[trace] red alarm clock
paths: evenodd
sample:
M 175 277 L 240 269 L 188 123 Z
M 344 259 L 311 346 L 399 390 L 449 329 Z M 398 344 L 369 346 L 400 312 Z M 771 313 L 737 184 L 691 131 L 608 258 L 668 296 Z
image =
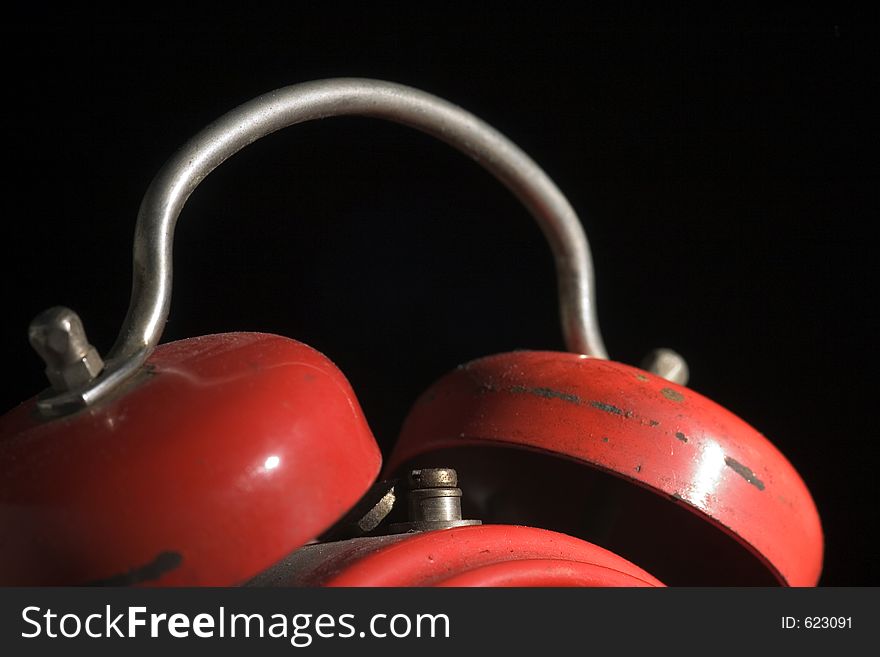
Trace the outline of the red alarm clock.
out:
M 68 308 L 51 308 L 32 321 L 29 339 L 44 361 L 50 388 L 0 418 L 0 585 L 298 586 L 659 586 L 666 584 L 752 584 L 815 585 L 821 572 L 823 540 L 817 509 L 798 473 L 768 439 L 724 408 L 686 387 L 687 366 L 677 353 L 658 349 L 641 369 L 609 360 L 597 324 L 589 244 L 575 212 L 554 183 L 524 152 L 484 122 L 453 104 L 412 88 L 371 79 L 331 79 L 295 85 L 263 95 L 229 112 L 185 144 L 162 168 L 145 194 L 136 225 L 132 301 L 115 345 L 104 358 L 91 346 L 78 316 Z M 367 421 L 345 376 L 326 356 L 291 338 L 256 333 L 218 334 L 159 344 L 171 301 L 173 231 L 188 196 L 215 167 L 255 140 L 298 122 L 340 115 L 359 115 L 399 122 L 435 136 L 475 159 L 513 192 L 539 223 L 554 255 L 566 352 L 524 351 L 488 356 L 452 369 L 418 399 L 384 468 Z

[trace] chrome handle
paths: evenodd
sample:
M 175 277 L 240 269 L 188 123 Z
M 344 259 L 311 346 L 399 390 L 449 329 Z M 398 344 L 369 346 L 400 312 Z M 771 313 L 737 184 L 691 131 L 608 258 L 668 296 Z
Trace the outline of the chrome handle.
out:
M 37 402 L 41 411 L 54 416 L 98 402 L 138 370 L 159 341 L 169 312 L 172 286 L 172 248 L 175 223 L 189 195 L 207 175 L 228 158 L 257 139 L 293 124 L 333 116 L 358 115 L 384 119 L 418 129 L 450 144 L 474 159 L 507 186 L 536 219 L 551 247 L 556 264 L 563 334 L 569 351 L 607 359 L 596 316 L 592 261 L 588 242 L 577 215 L 559 189 L 533 160 L 496 130 L 460 107 L 421 91 L 394 83 L 367 79 L 339 78 L 297 84 L 264 94 L 227 113 L 192 138 L 168 160 L 151 183 L 140 206 L 134 242 L 133 289 L 129 308 L 119 335 L 99 376 L 73 390 L 57 390 Z M 653 362 L 668 361 L 670 352 L 664 351 L 664 359 L 655 358 Z

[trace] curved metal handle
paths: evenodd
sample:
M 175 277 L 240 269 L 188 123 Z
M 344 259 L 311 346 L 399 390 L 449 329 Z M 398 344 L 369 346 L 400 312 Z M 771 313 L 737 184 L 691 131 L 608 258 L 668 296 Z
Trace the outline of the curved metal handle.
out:
M 433 95 L 402 85 L 369 79 L 339 78 L 297 84 L 262 95 L 234 109 L 198 133 L 167 161 L 150 185 L 141 204 L 135 233 L 132 299 L 119 336 L 107 358 L 104 371 L 84 387 L 42 399 L 38 404 L 45 413 L 56 414 L 94 403 L 111 392 L 136 371 L 159 342 L 169 312 L 172 286 L 172 248 L 174 227 L 185 202 L 199 183 L 222 162 L 259 138 L 293 124 L 332 116 L 359 115 L 384 119 L 413 127 L 448 143 L 473 158 L 511 190 L 536 219 L 550 245 L 556 264 L 563 333 L 568 350 L 599 358 L 607 358 L 596 317 L 592 262 L 588 242 L 578 217 L 562 193 L 537 164 L 507 138 L 470 113 Z

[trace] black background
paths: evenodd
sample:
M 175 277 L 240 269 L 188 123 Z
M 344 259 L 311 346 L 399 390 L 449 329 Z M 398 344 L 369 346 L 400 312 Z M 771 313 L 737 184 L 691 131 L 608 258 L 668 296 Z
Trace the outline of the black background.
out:
M 803 475 L 820 509 L 828 543 L 823 585 L 880 584 L 876 543 L 878 443 L 874 339 L 877 331 L 872 223 L 877 217 L 878 14 L 836 9 L 708 16 L 681 11 L 618 15 L 591 9 L 514 11 L 509 5 L 426 3 L 416 6 L 363 8 L 328 4 L 273 14 L 253 6 L 217 17 L 131 18 L 66 11 L 9 16 L 2 27 L 3 94 L 3 411 L 42 388 L 41 365 L 26 343 L 26 324 L 40 309 L 61 303 L 77 309 L 102 353 L 111 345 L 128 305 L 132 230 L 141 196 L 160 165 L 182 142 L 223 112 L 266 90 L 331 75 L 376 77 L 413 85 L 462 105 L 504 132 L 546 169 L 580 213 L 594 251 L 601 325 L 612 358 L 636 365 L 652 347 L 671 346 L 687 356 L 692 372 L 690 386 L 737 413 L 770 437 Z M 562 349 L 552 261 L 537 226 L 515 200 L 483 170 L 450 148 L 408 128 L 348 117 L 295 127 L 249 147 L 210 176 L 191 197 L 177 229 L 174 300 L 163 341 L 229 330 L 256 330 L 296 337 L 329 355 L 350 378 L 381 445 L 388 449 L 410 404 L 435 378 L 468 359 L 518 348 Z

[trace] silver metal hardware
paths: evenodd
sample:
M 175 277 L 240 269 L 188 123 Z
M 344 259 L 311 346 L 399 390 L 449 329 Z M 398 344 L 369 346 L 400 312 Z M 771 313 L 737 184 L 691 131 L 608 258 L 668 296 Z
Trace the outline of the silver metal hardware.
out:
M 563 334 L 568 350 L 602 359 L 607 358 L 596 315 L 592 260 L 586 235 L 572 206 L 543 170 L 512 142 L 472 114 L 440 98 L 406 86 L 370 79 L 338 78 L 293 85 L 262 95 L 236 108 L 202 130 L 169 159 L 151 183 L 140 206 L 135 233 L 132 295 L 126 318 L 101 373 L 74 390 L 54 388 L 58 393 L 41 398 L 37 406 L 46 415 L 60 415 L 94 403 L 111 393 L 138 370 L 160 340 L 170 307 L 172 284 L 172 248 L 175 223 L 190 194 L 207 175 L 232 155 L 263 136 L 297 123 L 334 116 L 359 115 L 401 123 L 430 134 L 470 156 L 507 186 L 531 213 L 547 238 L 555 259 Z M 663 371 L 687 371 L 683 367 L 666 366 Z
M 68 308 L 57 306 L 45 310 L 33 319 L 29 327 L 29 341 L 47 365 L 45 371 L 53 390 L 62 393 L 83 387 L 95 378 L 104 367 L 104 363 L 97 351 L 88 341 L 81 321 L 78 315 Z

